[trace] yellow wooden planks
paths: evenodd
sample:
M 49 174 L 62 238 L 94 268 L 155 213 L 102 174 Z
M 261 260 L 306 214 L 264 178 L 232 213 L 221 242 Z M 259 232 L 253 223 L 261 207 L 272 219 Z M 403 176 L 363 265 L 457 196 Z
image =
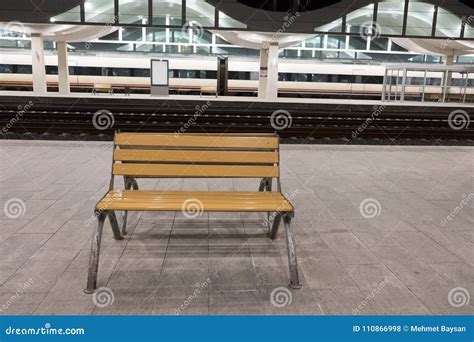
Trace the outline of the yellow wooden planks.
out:
M 143 150 L 121 149 L 114 150 L 114 160 L 118 161 L 169 162 L 192 163 L 218 163 L 241 164 L 250 163 L 263 164 L 278 163 L 278 153 L 274 151 L 270 152 L 250 151 L 212 151 L 180 150 Z
M 156 177 L 179 178 L 187 177 L 194 178 L 252 178 L 279 177 L 279 168 L 276 166 L 253 166 L 231 165 L 193 165 L 171 164 L 113 164 L 113 175 L 125 175 L 133 177 Z

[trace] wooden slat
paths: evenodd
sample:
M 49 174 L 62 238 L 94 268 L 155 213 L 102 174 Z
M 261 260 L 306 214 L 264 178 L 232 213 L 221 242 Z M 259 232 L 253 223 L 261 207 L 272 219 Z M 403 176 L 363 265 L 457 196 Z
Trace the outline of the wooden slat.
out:
M 140 190 L 136 191 L 117 191 L 115 190 L 108 193 L 106 197 L 97 204 L 96 209 L 103 210 L 147 210 L 170 211 L 179 211 L 186 207 L 186 203 L 190 203 L 195 204 L 191 207 L 200 211 L 264 211 L 284 211 L 288 212 L 293 211 L 293 207 L 284 197 L 281 193 L 276 192 L 270 193 L 246 192 L 209 192 L 147 191 Z
M 182 134 L 180 135 L 143 133 L 119 133 L 115 135 L 115 142 L 117 145 L 132 146 L 150 146 L 179 147 L 229 149 L 274 149 L 278 148 L 278 139 L 276 136 L 272 137 L 266 136 L 230 136 L 204 135 Z
M 274 163 L 278 163 L 278 152 L 237 151 L 207 151 L 185 150 L 144 150 L 116 149 L 114 152 L 114 158 L 116 161 L 171 162 L 176 162 L 191 163 L 195 162 L 202 163 L 230 163 L 234 164 L 251 163 L 265 164 Z
M 248 197 L 263 198 L 271 197 L 274 198 L 282 198 L 282 194 L 278 192 L 256 191 L 200 191 L 178 190 L 141 190 L 137 191 L 135 190 L 115 189 L 109 191 L 105 196 L 132 197 L 140 196 L 141 197 L 150 197 L 164 195 L 171 197 L 193 197 L 197 196 L 220 197 L 228 198 L 229 197 L 241 197 L 250 198 Z
M 160 177 L 179 178 L 183 177 L 198 178 L 250 178 L 279 177 L 279 168 L 276 166 L 261 166 L 223 165 L 197 165 L 163 164 L 113 164 L 113 175 L 125 175 L 135 177 Z

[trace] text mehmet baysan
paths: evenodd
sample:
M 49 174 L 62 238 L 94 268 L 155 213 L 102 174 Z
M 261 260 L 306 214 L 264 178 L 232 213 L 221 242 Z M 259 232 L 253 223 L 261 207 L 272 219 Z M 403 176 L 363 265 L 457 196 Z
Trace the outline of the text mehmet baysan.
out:
M 435 332 L 456 333 L 461 333 L 466 332 L 466 328 L 467 327 L 463 326 L 454 327 L 441 325 L 442 326 L 413 326 L 413 324 L 410 328 L 411 333 L 412 332 Z

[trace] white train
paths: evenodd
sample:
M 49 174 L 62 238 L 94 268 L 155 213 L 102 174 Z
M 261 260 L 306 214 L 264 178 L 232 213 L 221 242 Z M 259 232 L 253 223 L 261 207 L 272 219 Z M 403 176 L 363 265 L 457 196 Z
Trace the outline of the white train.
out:
M 385 68 L 381 65 L 338 64 L 320 63 L 310 60 L 294 60 L 281 58 L 279 62 L 279 92 L 280 96 L 332 97 L 372 98 L 381 99 L 383 79 Z M 111 87 L 116 92 L 130 92 L 145 93 L 150 91 L 150 59 L 142 56 L 96 54 L 80 55 L 71 54 L 69 58 L 71 91 L 84 92 Z M 215 91 L 217 62 L 215 57 L 197 56 L 169 57 L 170 77 L 170 88 L 173 93 L 187 93 L 192 94 Z M 3 52 L 0 56 L 0 87 L 5 90 L 13 90 L 32 89 L 31 54 L 13 54 Z M 258 87 L 259 60 L 240 57 L 229 57 L 229 93 L 233 95 L 256 95 Z M 442 74 L 439 72 L 427 73 L 425 92 L 427 99 L 438 100 L 442 92 Z M 424 78 L 423 72 L 411 72 L 407 79 L 406 98 L 419 98 Z M 57 86 L 57 56 L 49 54 L 45 57 L 48 87 L 53 91 Z M 453 85 L 448 89 L 451 97 L 460 97 L 464 95 L 463 87 L 466 81 L 461 74 L 453 73 Z M 470 74 L 465 101 L 474 101 L 474 74 Z

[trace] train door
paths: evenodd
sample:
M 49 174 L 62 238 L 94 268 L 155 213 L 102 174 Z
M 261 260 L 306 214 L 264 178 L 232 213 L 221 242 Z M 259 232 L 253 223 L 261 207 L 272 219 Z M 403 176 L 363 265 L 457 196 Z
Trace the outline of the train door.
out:
M 366 70 L 362 69 L 353 69 L 352 72 L 352 80 L 351 85 L 350 92 L 354 94 L 365 94 L 366 88 L 366 86 L 364 82 L 366 77 Z

